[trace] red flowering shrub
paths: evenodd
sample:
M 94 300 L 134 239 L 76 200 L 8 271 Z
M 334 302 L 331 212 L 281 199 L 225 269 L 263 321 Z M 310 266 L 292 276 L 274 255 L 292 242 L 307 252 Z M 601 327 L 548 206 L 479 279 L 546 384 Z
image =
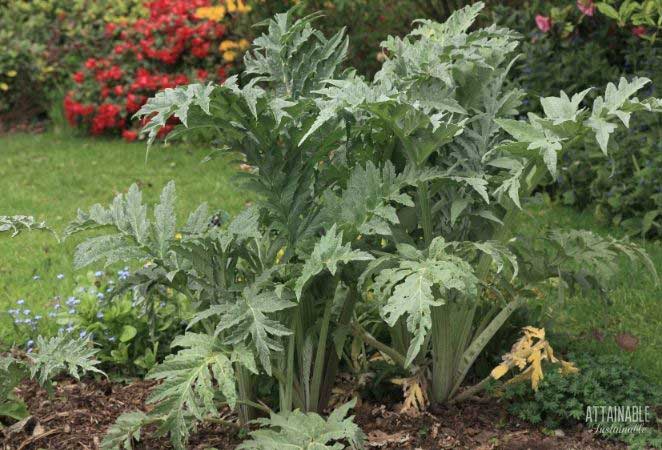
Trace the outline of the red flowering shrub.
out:
M 237 54 L 248 47 L 248 40 L 234 38 L 229 29 L 250 9 L 240 0 L 153 0 L 145 3 L 150 15 L 132 22 L 110 23 L 105 24 L 105 35 L 109 42 L 110 51 L 106 55 L 89 57 L 72 76 L 74 87 L 64 99 L 65 116 L 71 125 L 84 129 L 93 135 L 116 134 L 130 141 L 136 140 L 138 124 L 132 125 L 131 117 L 145 102 L 150 96 L 163 89 L 193 82 L 222 81 L 233 71 Z M 162 135 L 170 130 L 166 126 Z

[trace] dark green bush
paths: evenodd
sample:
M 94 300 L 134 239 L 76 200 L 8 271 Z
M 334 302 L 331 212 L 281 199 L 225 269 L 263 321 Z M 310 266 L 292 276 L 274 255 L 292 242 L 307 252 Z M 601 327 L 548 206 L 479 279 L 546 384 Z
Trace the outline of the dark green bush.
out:
M 104 21 L 121 21 L 128 17 L 137 17 L 145 13 L 141 0 L 0 0 L 0 95 L 0 116 L 3 122 L 20 121 L 45 112 L 49 109 L 50 94 L 54 88 L 61 87 L 69 81 L 72 72 L 91 53 L 103 53 L 108 46 L 103 33 Z
M 595 11 L 593 16 L 585 16 L 575 7 L 563 2 L 526 2 L 523 7 L 517 8 L 495 5 L 491 11 L 497 21 L 518 30 L 523 36 L 522 45 L 523 56 L 513 68 L 515 81 L 535 99 L 541 96 L 557 94 L 561 89 L 578 91 L 602 85 L 619 76 L 643 76 L 652 79 L 650 94 L 659 93 L 662 85 L 662 45 L 633 35 L 627 28 L 619 28 L 613 20 Z M 589 142 L 577 142 L 577 151 L 567 154 L 564 158 L 557 184 L 549 187 L 563 203 L 592 211 L 604 221 L 622 228 L 627 234 L 638 234 L 655 237 L 662 233 L 662 187 L 659 181 L 662 177 L 662 123 L 659 118 L 642 118 L 634 116 L 633 125 L 628 133 L 620 133 L 609 158 L 595 145 Z M 540 14 L 552 17 L 552 28 L 545 33 L 536 27 L 535 17 Z M 524 104 L 525 111 L 539 113 L 541 108 L 537 99 Z M 598 94 L 596 89 L 586 96 L 585 101 L 591 100 Z
M 521 383 L 505 386 L 502 397 L 508 404 L 508 410 L 520 419 L 536 424 L 540 423 L 549 428 L 583 423 L 590 428 L 618 425 L 628 426 L 633 424 L 628 422 L 619 423 L 598 421 L 586 422 L 587 406 L 648 406 L 651 415 L 642 432 L 629 434 L 602 433 L 605 437 L 622 440 L 635 447 L 642 447 L 648 445 L 658 449 L 662 443 L 662 435 L 655 427 L 655 409 L 662 404 L 659 386 L 654 385 L 640 373 L 629 367 L 627 363 L 614 356 L 583 355 L 569 355 L 568 359 L 574 362 L 580 370 L 577 374 L 564 375 L 554 370 L 547 370 L 537 392 L 533 391 L 529 383 Z

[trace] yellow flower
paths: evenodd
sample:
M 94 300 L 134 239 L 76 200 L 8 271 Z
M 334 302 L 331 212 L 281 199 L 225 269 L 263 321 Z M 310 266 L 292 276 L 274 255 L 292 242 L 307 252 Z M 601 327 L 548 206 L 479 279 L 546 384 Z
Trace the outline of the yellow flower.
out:
M 195 16 L 200 19 L 207 19 L 215 21 L 219 21 L 223 19 L 226 13 L 225 7 L 221 6 L 215 6 L 211 7 L 201 7 L 196 9 Z
M 228 13 L 246 13 L 250 12 L 252 8 L 245 4 L 244 0 L 226 0 L 226 5 Z
M 238 45 L 241 50 L 245 50 L 249 48 L 250 47 L 250 43 L 247 39 L 243 38 L 239 40 Z
M 247 13 L 251 11 L 251 7 L 245 4 L 243 0 L 237 0 L 237 12 L 242 13 Z
M 223 56 L 224 61 L 229 62 L 233 62 L 236 58 L 236 53 L 233 51 L 228 50 L 230 51 L 225 51 L 222 56 Z
M 219 51 L 222 52 L 233 49 L 238 47 L 238 45 L 236 42 L 229 40 L 223 40 L 219 46 Z
M 7 72 L 7 76 L 10 77 L 14 77 L 18 74 L 17 73 L 15 70 L 11 70 Z
M 2 82 L 1 84 L 0 82 L 0 90 L 5 91 L 7 91 L 9 89 L 9 85 L 6 83 Z
M 176 233 L 174 237 L 175 237 L 176 240 L 181 240 L 182 238 L 182 234 L 180 233 Z

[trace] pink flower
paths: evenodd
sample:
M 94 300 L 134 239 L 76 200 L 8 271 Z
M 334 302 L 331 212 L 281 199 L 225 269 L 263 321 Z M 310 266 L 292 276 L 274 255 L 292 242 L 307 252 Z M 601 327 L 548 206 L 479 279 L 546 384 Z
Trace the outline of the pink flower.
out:
M 595 6 L 593 2 L 593 0 L 577 0 L 576 4 L 578 8 L 582 13 L 583 14 L 587 16 L 593 16 L 593 15 L 595 11 Z
M 537 26 L 543 33 L 547 33 L 551 29 L 552 23 L 551 18 L 546 16 L 538 15 L 536 15 L 535 20 Z
M 632 29 L 632 34 L 640 38 L 646 35 L 646 28 L 642 26 L 638 26 L 633 28 Z

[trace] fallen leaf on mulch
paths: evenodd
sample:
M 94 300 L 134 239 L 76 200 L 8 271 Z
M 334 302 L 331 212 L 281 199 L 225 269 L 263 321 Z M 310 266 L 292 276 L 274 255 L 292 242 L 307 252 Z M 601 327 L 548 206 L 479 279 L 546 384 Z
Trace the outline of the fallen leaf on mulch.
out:
M 402 431 L 390 434 L 380 430 L 375 430 L 368 433 L 367 438 L 368 441 L 367 444 L 370 447 L 378 447 L 380 448 L 392 444 L 400 444 L 408 442 L 411 439 L 409 434 Z

